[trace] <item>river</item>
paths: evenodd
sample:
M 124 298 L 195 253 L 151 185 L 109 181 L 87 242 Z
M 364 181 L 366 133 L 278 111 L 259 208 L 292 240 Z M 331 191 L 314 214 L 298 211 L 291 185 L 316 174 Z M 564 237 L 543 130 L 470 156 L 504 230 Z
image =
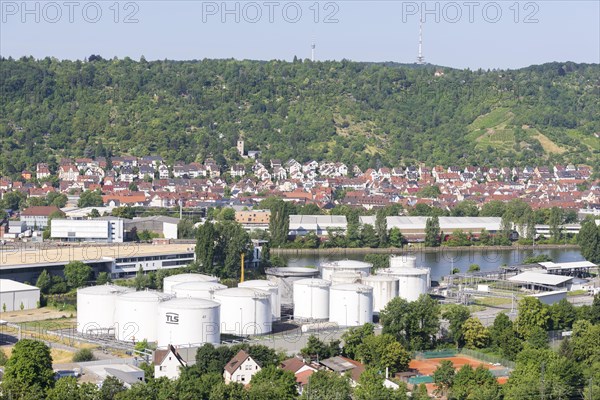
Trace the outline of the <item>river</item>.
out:
M 483 251 L 472 249 L 457 251 L 445 248 L 439 252 L 428 252 L 416 251 L 412 254 L 417 257 L 417 265 L 431 268 L 431 279 L 438 281 L 444 276 L 448 275 L 453 268 L 458 268 L 462 272 L 466 272 L 471 264 L 479 264 L 481 271 L 489 271 L 496 270 L 502 265 L 512 266 L 521 264 L 523 260 L 534 255 L 546 254 L 555 262 L 567 262 L 584 260 L 578 248 L 564 248 L 525 250 L 487 250 Z M 280 255 L 290 267 L 313 266 L 336 260 L 348 259 L 362 261 L 367 253 L 351 253 L 347 254 L 334 250 L 318 254 L 304 254 L 300 255 L 290 254 L 284 254 Z

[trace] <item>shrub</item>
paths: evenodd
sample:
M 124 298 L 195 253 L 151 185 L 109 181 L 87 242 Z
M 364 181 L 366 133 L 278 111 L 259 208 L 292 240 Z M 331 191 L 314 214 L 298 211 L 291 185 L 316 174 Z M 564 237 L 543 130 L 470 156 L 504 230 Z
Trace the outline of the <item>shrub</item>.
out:
M 73 362 L 82 362 L 93 361 L 95 358 L 92 351 L 89 349 L 81 349 L 74 354 L 73 358 Z

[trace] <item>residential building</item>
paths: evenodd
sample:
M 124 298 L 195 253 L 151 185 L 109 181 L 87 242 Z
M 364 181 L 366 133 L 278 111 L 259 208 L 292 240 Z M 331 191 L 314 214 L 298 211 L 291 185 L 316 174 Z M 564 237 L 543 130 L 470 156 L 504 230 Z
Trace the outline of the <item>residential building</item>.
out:
M 240 383 L 245 385 L 249 383 L 254 375 L 262 369 L 257 362 L 247 353 L 243 350 L 241 350 L 226 364 L 223 376 L 226 383 L 235 382 Z
M 154 374 L 155 378 L 167 377 L 172 380 L 179 378 L 182 368 L 187 366 L 188 364 L 181 356 L 175 348 L 170 344 L 166 350 L 156 350 L 154 353 Z
M 46 228 L 48 224 L 48 218 L 52 213 L 57 212 L 61 212 L 59 208 L 55 206 L 34 206 L 26 209 L 20 215 L 20 220 L 26 223 L 27 229 L 35 229 L 42 230 Z

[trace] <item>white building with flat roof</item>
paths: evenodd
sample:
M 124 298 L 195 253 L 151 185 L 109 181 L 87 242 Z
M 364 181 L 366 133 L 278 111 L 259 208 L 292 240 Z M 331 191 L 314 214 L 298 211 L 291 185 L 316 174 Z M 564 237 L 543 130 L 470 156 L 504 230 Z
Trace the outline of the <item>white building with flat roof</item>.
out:
M 451 235 L 453 231 L 460 230 L 466 233 L 471 232 L 476 235 L 484 229 L 491 233 L 500 232 L 501 224 L 501 218 L 497 217 L 445 217 L 439 217 L 440 231 Z M 421 238 L 425 236 L 425 229 L 427 220 L 432 217 L 420 216 L 386 216 L 387 229 L 398 228 L 405 237 L 410 238 Z M 360 216 L 360 223 L 363 224 L 375 225 L 376 216 Z
M 313 233 L 319 236 L 328 235 L 328 230 L 338 230 L 342 233 L 345 233 L 347 229 L 347 221 L 346 216 L 340 215 L 290 215 L 289 220 L 289 235 L 294 236 L 303 236 L 309 233 Z
M 40 289 L 36 287 L 8 279 L 0 279 L 0 310 L 3 312 L 9 312 L 21 310 L 34 309 L 39 306 L 40 296 Z
M 74 242 L 94 242 L 117 243 L 122 243 L 124 238 L 124 225 L 122 219 L 114 218 L 106 219 L 88 219 L 84 220 L 58 219 L 52 220 L 51 227 L 51 238 Z

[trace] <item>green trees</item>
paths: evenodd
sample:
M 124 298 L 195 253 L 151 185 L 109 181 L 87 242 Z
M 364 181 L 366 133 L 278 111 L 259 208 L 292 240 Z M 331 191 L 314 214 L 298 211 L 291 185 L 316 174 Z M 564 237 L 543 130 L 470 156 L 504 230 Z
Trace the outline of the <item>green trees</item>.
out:
M 385 247 L 388 242 L 388 234 L 387 223 L 386 216 L 387 218 L 387 213 L 385 208 L 381 208 L 377 210 L 375 221 L 375 228 L 377 235 L 379 239 L 379 247 Z
M 536 326 L 545 330 L 546 330 L 549 319 L 548 311 L 538 299 L 534 297 L 525 297 L 519 301 L 517 319 L 515 323 L 517 332 L 526 340 L 527 340 Z
M 302 350 L 301 348 L 300 354 L 306 359 L 317 360 L 321 360 L 335 356 L 340 354 L 341 351 L 340 346 L 340 340 L 332 341 L 328 344 L 326 344 L 314 335 L 310 335 L 308 339 L 307 344 Z
M 91 279 L 92 273 L 92 268 L 88 265 L 80 261 L 72 261 L 65 265 L 64 271 L 64 275 L 68 286 L 72 288 L 78 288 L 83 286 Z
M 425 232 L 425 247 L 436 247 L 440 245 L 440 230 L 439 219 L 436 215 L 432 217 L 427 219 L 426 223 Z
M 77 204 L 79 208 L 88 207 L 99 207 L 103 206 L 103 201 L 101 192 L 99 190 L 91 191 L 88 190 L 81 193 Z
M 518 337 L 513 325 L 513 323 L 506 314 L 501 313 L 496 316 L 493 325 L 489 328 L 490 336 L 491 348 L 500 353 L 504 357 L 510 360 L 514 360 L 522 348 L 522 344 Z
M 406 390 L 403 388 L 396 390 L 383 386 L 384 380 L 384 376 L 374 369 L 368 368 L 361 375 L 359 379 L 359 385 L 355 388 L 352 399 L 357 400 L 407 400 Z
M 463 324 L 470 318 L 470 312 L 467 306 L 456 304 L 449 304 L 445 310 L 441 317 L 449 321 L 449 332 L 452 339 L 457 347 L 461 347 L 464 343 L 464 333 Z
M 314 373 L 310 376 L 307 385 L 303 388 L 302 398 L 307 400 L 311 399 L 332 400 L 351 400 L 351 388 L 349 380 L 346 376 L 341 376 L 336 373 L 321 370 Z
M 39 341 L 27 339 L 22 339 L 16 343 L 13 348 L 11 356 L 6 364 L 2 385 L 2 389 L 3 393 L 11 396 L 27 398 L 43 398 L 43 393 L 54 385 L 54 373 L 52 367 L 52 359 L 50 353 L 50 349 L 43 343 Z
M 577 241 L 580 246 L 582 256 L 587 260 L 596 264 L 600 264 L 600 227 L 596 225 L 595 220 L 588 218 L 582 225 L 579 233 L 577 236 Z
M 45 268 L 39 276 L 36 282 L 36 286 L 40 289 L 41 293 L 46 294 L 47 294 L 52 284 L 51 277 L 48 273 L 46 269 L 45 271 Z
M 278 399 L 285 400 L 291 400 L 297 398 L 297 393 L 295 376 L 292 372 L 283 370 L 273 366 L 269 366 L 260 370 L 257 374 L 253 376 L 249 393 L 251 399 L 262 400 Z
M 358 348 L 365 338 L 374 334 L 374 326 L 371 324 L 365 324 L 358 327 L 353 327 L 349 329 L 342 335 L 342 339 L 344 343 L 343 350 L 342 348 L 343 355 L 354 360 L 357 356 Z
M 583 385 L 583 376 L 580 369 L 574 360 L 567 359 L 548 349 L 525 349 L 518 356 L 515 370 L 513 371 L 504 391 L 506 400 L 520 400 L 526 398 L 562 399 L 575 397 Z
M 550 208 L 549 225 L 549 229 L 551 238 L 554 242 L 558 242 L 562 237 L 562 229 L 561 225 L 562 225 L 564 221 L 564 217 L 562 209 L 555 207 Z
M 455 376 L 455 370 L 452 361 L 448 360 L 442 360 L 439 365 L 433 373 L 433 378 L 436 388 L 435 392 L 439 395 L 446 396 L 452 386 Z
M 358 346 L 355 356 L 364 364 L 381 372 L 385 372 L 387 368 L 391 374 L 404 371 L 408 368 L 411 357 L 408 351 L 404 349 L 402 345 L 396 341 L 395 337 L 389 334 L 384 334 L 380 335 L 370 335 L 364 338 L 362 343 Z
M 210 221 L 207 221 L 198 227 L 196 238 L 197 238 L 195 252 L 196 250 L 196 259 L 202 268 L 202 272 L 211 274 L 213 271 L 213 263 L 216 239 L 216 234 L 214 226 Z
M 270 202 L 270 210 L 271 212 L 269 224 L 269 230 L 271 234 L 271 243 L 272 247 L 280 247 L 286 243 L 289 231 L 289 217 L 290 213 L 287 205 L 282 199 L 276 199 Z
M 483 325 L 479 319 L 474 317 L 471 317 L 465 321 L 462 328 L 464 332 L 463 334 L 466 346 L 472 349 L 482 348 L 486 346 L 489 340 L 489 334 L 487 329 Z
M 223 278 L 228 277 L 238 277 L 240 268 L 240 254 L 249 252 L 250 246 L 250 238 L 247 232 L 237 223 L 233 221 L 225 221 L 215 224 L 207 221 L 197 229 L 196 257 L 201 267 L 201 271 L 207 274 L 218 275 Z
M 431 348 L 435 342 L 435 337 L 439 328 L 440 307 L 437 302 L 427 295 L 421 295 L 417 301 L 410 302 L 398 297 L 391 300 L 385 308 L 380 314 L 380 322 L 383 326 L 383 334 L 388 333 L 394 335 L 399 342 L 409 349 L 414 350 L 421 350 Z
M 468 364 L 460 368 L 453 377 L 450 392 L 450 398 L 458 400 L 496 400 L 502 398 L 501 393 L 500 386 L 492 373 L 487 369 L 481 365 L 474 369 Z

